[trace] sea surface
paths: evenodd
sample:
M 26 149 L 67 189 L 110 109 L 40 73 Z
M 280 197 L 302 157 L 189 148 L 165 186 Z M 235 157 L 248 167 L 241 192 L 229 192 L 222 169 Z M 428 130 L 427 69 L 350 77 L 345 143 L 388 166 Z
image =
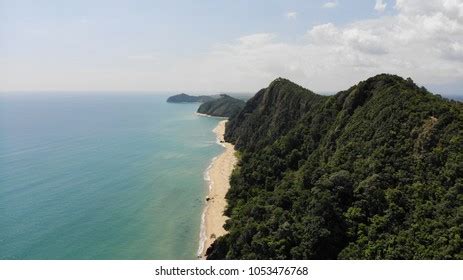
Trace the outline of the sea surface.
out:
M 222 151 L 212 131 L 220 120 L 195 115 L 198 104 L 169 104 L 164 101 L 168 97 L 136 93 L 114 94 L 35 93 L 0 94 L 0 259 L 195 259 L 198 246 L 201 216 L 207 190 L 203 175 L 212 159 Z

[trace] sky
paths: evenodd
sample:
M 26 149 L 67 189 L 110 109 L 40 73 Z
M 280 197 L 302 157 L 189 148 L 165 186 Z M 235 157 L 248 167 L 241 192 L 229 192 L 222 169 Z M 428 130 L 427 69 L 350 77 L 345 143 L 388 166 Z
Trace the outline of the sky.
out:
M 70 1 L 48 0 L 0 0 L 0 91 L 117 91 L 256 92 L 278 77 L 284 77 L 316 92 L 335 92 L 346 89 L 362 80 L 380 73 L 390 73 L 412 78 L 415 82 L 443 95 L 463 94 L 463 0 L 263 0 L 180 0 L 176 1 L 140 0 L 90 0 Z

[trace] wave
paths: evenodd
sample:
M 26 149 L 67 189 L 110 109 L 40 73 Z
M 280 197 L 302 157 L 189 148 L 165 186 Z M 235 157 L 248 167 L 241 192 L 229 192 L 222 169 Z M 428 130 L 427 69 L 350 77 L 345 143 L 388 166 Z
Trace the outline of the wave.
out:
M 197 252 L 197 256 L 202 258 L 202 255 L 207 238 L 206 234 L 206 230 L 205 219 L 208 207 L 208 203 L 206 202 L 204 209 L 201 216 L 201 222 L 199 238 L 199 244 Z M 210 177 L 210 171 L 214 164 L 218 156 L 215 156 L 211 161 L 211 162 L 205 171 L 203 177 L 206 182 L 208 182 L 208 195 L 212 190 L 213 182 Z M 219 137 L 216 137 L 216 144 L 221 145 L 219 146 L 225 147 L 225 146 L 222 142 L 221 144 Z M 216 129 L 214 128 L 214 133 Z

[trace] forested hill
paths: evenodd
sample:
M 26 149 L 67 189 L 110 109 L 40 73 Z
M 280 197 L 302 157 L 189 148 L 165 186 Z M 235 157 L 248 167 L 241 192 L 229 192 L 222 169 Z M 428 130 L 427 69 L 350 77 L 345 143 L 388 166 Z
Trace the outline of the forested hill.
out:
M 227 124 L 225 139 L 235 144 L 240 153 L 240 161 L 231 178 L 231 187 L 227 195 L 228 203 L 226 214 L 230 217 L 225 226 L 229 233 L 219 238 L 208 250 L 208 259 L 463 259 L 463 104 L 441 98 L 414 84 L 410 78 L 406 80 L 396 76 L 383 74 L 371 78 L 333 96 L 319 96 L 285 79 L 277 79 L 247 102 L 246 107 Z
M 199 113 L 206 114 L 211 116 L 222 117 L 232 117 L 239 113 L 243 109 L 245 105 L 245 101 L 230 96 L 225 94 L 221 94 L 219 98 L 201 104 L 197 111 Z
M 167 100 L 168 103 L 193 103 L 200 102 L 198 103 L 207 102 L 215 99 L 218 97 L 212 96 L 201 95 L 199 96 L 193 96 L 183 93 L 172 96 L 170 96 Z

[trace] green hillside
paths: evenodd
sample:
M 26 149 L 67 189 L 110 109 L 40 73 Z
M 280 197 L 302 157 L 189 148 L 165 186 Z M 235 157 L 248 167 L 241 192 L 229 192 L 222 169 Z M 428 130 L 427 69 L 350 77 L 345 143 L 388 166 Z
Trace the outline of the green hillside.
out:
M 200 105 L 197 111 L 199 113 L 206 114 L 211 116 L 222 117 L 230 117 L 234 116 L 240 112 L 244 108 L 245 104 L 244 100 L 237 99 L 225 94 L 221 94 L 220 97 L 214 100 L 208 101 Z
M 216 97 L 212 96 L 201 95 L 199 96 L 193 96 L 183 93 L 172 96 L 170 96 L 167 100 L 168 103 L 195 103 L 200 102 L 198 103 L 207 102 L 216 99 Z
M 463 259 L 463 103 L 446 100 L 415 85 L 411 79 L 406 80 L 397 76 L 383 74 L 371 78 L 333 96 L 320 96 L 285 79 L 277 79 L 250 99 L 240 113 L 231 118 L 226 128 L 226 140 L 236 144 L 241 159 L 232 176 L 226 213 L 230 218 L 225 227 L 230 233 L 217 239 L 208 251 L 208 259 Z

